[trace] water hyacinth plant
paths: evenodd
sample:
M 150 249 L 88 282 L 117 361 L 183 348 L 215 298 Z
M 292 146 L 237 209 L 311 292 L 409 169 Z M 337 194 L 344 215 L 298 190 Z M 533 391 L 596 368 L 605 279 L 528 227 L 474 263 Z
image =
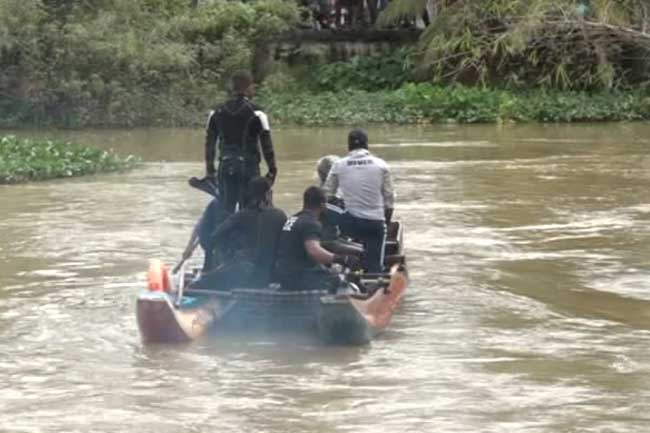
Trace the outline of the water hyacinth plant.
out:
M 122 158 L 110 152 L 92 147 L 79 145 L 67 142 L 61 142 L 46 140 L 21 139 L 15 136 L 0 137 L 0 184 L 8 184 L 36 180 L 69 177 L 126 170 L 133 167 L 138 163 L 138 159 L 132 156 Z
M 607 92 L 557 91 L 540 89 L 522 92 L 475 87 L 453 86 L 440 86 L 428 83 L 408 83 L 395 90 L 369 92 L 359 89 L 348 89 L 336 92 L 261 93 L 260 98 L 275 122 L 304 125 L 347 125 L 377 123 L 413 124 L 424 123 L 446 123 L 451 122 L 468 123 L 521 122 L 588 122 L 650 120 L 650 96 L 642 92 L 612 91 Z

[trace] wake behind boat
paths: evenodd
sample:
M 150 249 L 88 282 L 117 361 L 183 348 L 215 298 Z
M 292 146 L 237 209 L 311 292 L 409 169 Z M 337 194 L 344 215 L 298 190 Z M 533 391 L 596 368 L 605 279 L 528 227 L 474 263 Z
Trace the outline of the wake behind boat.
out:
M 325 290 L 283 291 L 275 284 L 266 289 L 239 288 L 226 291 L 192 289 L 191 281 L 196 274 L 180 271 L 178 287 L 174 287 L 169 272 L 156 263 L 150 271 L 150 288 L 138 296 L 136 312 L 140 333 L 145 343 L 174 343 L 191 341 L 214 330 L 225 331 L 265 331 L 299 330 L 316 335 L 324 342 L 336 344 L 365 344 L 387 328 L 396 309 L 405 295 L 408 284 L 408 277 L 403 254 L 403 228 L 399 222 L 393 222 L 389 225 L 386 247 L 385 274 L 347 274 L 348 281 L 355 282 L 363 291 L 349 291 L 332 294 Z M 183 288 L 185 280 L 190 281 L 187 291 Z

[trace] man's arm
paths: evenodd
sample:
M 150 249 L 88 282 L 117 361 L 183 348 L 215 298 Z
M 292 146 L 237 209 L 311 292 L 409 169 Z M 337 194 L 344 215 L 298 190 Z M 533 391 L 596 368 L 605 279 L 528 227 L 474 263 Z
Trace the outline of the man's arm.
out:
M 199 229 L 200 221 L 194 227 L 190 238 L 182 255 L 182 260 L 185 261 L 191 257 L 194 251 L 199 244 Z
M 387 167 L 383 170 L 382 187 L 382 194 L 384 205 L 384 212 L 386 223 L 387 224 L 391 222 L 394 206 L 394 201 L 395 197 L 392 176 L 389 168 Z
M 260 143 L 263 156 L 268 168 L 268 172 L 266 176 L 273 183 L 277 175 L 277 169 L 271 133 L 268 117 L 262 110 L 258 110 L 255 113 L 259 121 L 261 127 L 260 132 Z
M 327 265 L 332 264 L 334 259 L 334 255 L 321 247 L 319 240 L 315 239 L 309 239 L 304 242 L 305 248 L 308 254 L 313 260 L 319 264 L 323 265 Z
M 211 111 L 208 119 L 206 128 L 205 149 L 206 176 L 214 176 L 216 170 L 214 162 L 216 157 L 216 144 L 218 137 L 218 131 L 216 119 L 216 111 Z
M 241 211 L 231 215 L 222 223 L 217 227 L 211 237 L 215 246 L 222 242 L 225 236 L 233 230 L 237 229 L 241 222 Z
M 333 169 L 329 173 L 323 188 L 327 197 L 335 197 L 339 186 L 339 180 L 338 173 L 335 173 Z
M 320 241 L 317 239 L 309 239 L 304 242 L 305 249 L 310 257 L 319 264 L 324 265 L 330 265 L 334 263 L 340 264 L 349 268 L 359 268 L 360 262 L 358 258 L 354 256 L 333 254 L 326 250 L 320 245 Z

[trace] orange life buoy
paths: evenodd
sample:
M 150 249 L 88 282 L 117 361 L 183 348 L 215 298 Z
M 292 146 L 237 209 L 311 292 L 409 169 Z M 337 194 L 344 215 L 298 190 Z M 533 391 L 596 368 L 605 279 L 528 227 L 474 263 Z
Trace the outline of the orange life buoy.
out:
M 148 279 L 148 286 L 150 291 L 157 291 L 170 292 L 171 286 L 169 271 L 166 265 L 157 259 L 152 259 L 150 261 L 147 279 Z

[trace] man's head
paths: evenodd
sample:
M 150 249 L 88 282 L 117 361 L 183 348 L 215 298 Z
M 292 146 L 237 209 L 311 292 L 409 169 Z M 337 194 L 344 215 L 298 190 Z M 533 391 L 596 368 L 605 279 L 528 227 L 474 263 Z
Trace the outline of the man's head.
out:
M 251 179 L 248 184 L 247 189 L 248 201 L 249 205 L 258 206 L 267 205 L 271 203 L 271 186 L 269 181 L 264 177 L 258 176 Z
M 254 90 L 253 79 L 251 75 L 248 71 L 241 70 L 234 73 L 231 78 L 231 84 L 232 92 L 238 95 L 253 96 Z
M 366 132 L 363 129 L 358 128 L 351 130 L 348 136 L 348 148 L 350 151 L 358 149 L 368 149 L 368 137 Z
M 323 212 L 325 208 L 326 204 L 326 197 L 325 192 L 320 188 L 315 186 L 311 186 L 306 189 L 303 195 L 303 209 L 316 212 L 319 214 Z
M 332 167 L 339 159 L 339 157 L 335 155 L 328 155 L 319 159 L 317 163 L 317 167 L 316 167 L 321 186 L 324 185 L 330 171 Z

